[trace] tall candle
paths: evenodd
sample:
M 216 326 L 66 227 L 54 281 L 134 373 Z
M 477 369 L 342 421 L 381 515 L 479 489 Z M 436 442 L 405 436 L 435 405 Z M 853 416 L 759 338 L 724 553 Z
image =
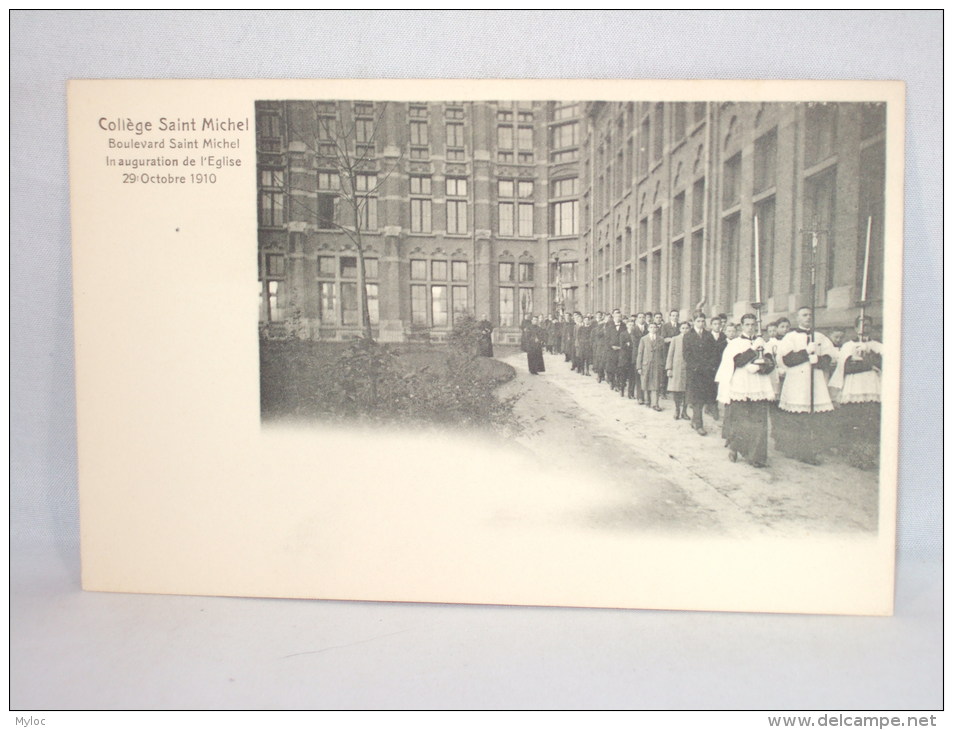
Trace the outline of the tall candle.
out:
M 870 249 L 871 239 L 872 217 L 868 217 L 865 251 L 861 298 L 861 302 L 866 302 L 867 296 L 867 288 L 869 268 Z
M 758 217 L 754 216 L 754 250 L 755 272 L 755 301 L 761 303 L 760 280 L 761 273 L 760 264 L 760 255 L 759 250 L 760 246 L 759 241 L 759 226 Z

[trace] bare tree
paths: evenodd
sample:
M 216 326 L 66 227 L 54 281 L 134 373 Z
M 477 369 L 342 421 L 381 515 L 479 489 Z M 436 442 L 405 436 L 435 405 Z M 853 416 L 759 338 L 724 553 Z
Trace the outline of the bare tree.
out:
M 371 202 L 390 175 L 400 165 L 400 157 L 385 170 L 382 156 L 377 156 L 377 144 L 380 138 L 387 106 L 386 102 L 376 103 L 371 117 L 357 117 L 352 102 L 347 118 L 341 104 L 336 104 L 333 116 L 323 105 L 327 102 L 313 101 L 312 106 L 314 117 L 311 129 L 295 129 L 292 121 L 290 138 L 303 144 L 318 159 L 317 168 L 322 172 L 335 176 L 338 185 L 333 215 L 328 217 L 317 207 L 305 209 L 310 219 L 321 219 L 321 227 L 329 227 L 346 234 L 356 248 L 358 264 L 358 305 L 363 337 L 371 341 L 372 335 L 366 281 L 365 247 L 362 232 L 368 229 Z M 306 205 L 304 196 L 295 196 L 297 205 Z M 311 193 L 298 187 L 297 192 Z

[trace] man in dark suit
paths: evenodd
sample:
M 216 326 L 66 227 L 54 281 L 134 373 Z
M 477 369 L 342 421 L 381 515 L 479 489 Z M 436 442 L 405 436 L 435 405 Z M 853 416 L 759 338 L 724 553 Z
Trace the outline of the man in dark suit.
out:
M 620 309 L 614 309 L 612 313 L 612 320 L 606 327 L 607 373 L 611 387 L 624 395 L 624 368 L 629 358 L 630 342 L 627 327 L 622 321 L 622 315 Z
M 706 318 L 703 313 L 698 312 L 694 315 L 692 328 L 683 335 L 683 355 L 686 371 L 686 403 L 692 407 L 692 427 L 701 435 L 707 435 L 703 423 L 703 408 L 716 400 L 715 376 L 719 366 L 719 349 L 710 331 L 705 328 Z

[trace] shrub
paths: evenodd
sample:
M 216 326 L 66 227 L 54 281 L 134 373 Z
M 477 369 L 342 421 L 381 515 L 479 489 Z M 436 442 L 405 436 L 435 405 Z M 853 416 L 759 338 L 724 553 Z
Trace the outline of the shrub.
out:
M 506 431 L 519 430 L 520 425 L 513 411 L 517 396 L 498 398 L 496 388 L 516 375 L 512 368 L 497 361 L 476 356 L 469 333 L 463 330 L 447 347 L 430 346 L 384 345 L 368 339 L 359 339 L 347 344 L 309 341 L 295 338 L 261 341 L 261 395 L 263 419 L 290 415 L 323 419 L 387 423 L 423 423 L 483 427 Z

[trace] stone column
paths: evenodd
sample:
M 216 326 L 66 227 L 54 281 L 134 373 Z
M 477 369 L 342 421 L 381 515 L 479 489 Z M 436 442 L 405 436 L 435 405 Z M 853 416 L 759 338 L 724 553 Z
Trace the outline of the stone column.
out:
M 379 341 L 384 342 L 399 342 L 404 340 L 404 327 L 401 317 L 401 296 L 409 297 L 409 289 L 404 293 L 405 286 L 400 273 L 400 242 L 402 231 L 401 226 L 385 226 L 383 251 L 379 263 L 379 304 L 380 310 Z

